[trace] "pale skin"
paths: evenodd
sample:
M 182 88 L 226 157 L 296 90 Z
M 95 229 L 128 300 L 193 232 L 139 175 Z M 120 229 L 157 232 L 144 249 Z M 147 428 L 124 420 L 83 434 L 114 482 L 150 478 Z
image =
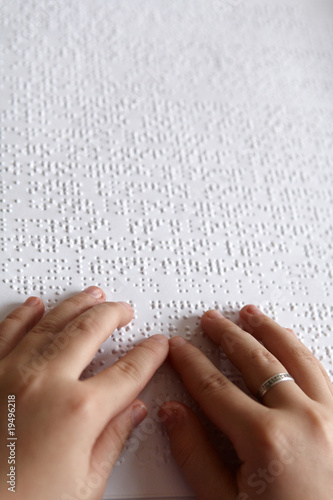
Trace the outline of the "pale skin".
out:
M 0 325 L 0 391 L 1 433 L 0 466 L 1 476 L 0 499 L 33 500 L 68 500 L 84 498 L 91 500 L 101 499 L 108 478 L 129 434 L 147 415 L 146 406 L 136 398 L 157 369 L 164 361 L 168 353 L 168 340 L 162 335 L 156 335 L 142 342 L 115 364 L 86 381 L 79 381 L 80 373 L 92 359 L 102 342 L 117 328 L 128 324 L 133 316 L 133 308 L 123 303 L 105 302 L 105 294 L 98 287 L 91 287 L 83 292 L 63 302 L 43 317 L 44 307 L 40 299 L 30 298 L 26 304 L 13 311 Z M 7 435 L 7 394 L 16 394 L 16 492 L 8 492 L 6 482 L 8 449 L 4 446 Z
M 93 357 L 101 344 L 114 330 L 129 323 L 134 315 L 131 307 L 126 303 L 106 302 L 104 292 L 95 286 L 68 299 L 45 315 L 42 301 L 34 297 L 12 312 L 0 325 L 0 427 L 2 444 L 7 438 L 8 395 L 15 394 L 15 434 L 19 444 L 16 448 L 16 493 L 8 492 L 6 483 L 8 448 L 0 446 L 1 499 L 14 498 L 21 500 L 72 500 L 82 498 L 89 500 L 101 500 L 109 475 L 130 433 L 147 415 L 147 408 L 137 397 L 167 356 L 191 394 L 214 424 L 230 438 L 241 462 L 237 471 L 229 469 L 207 438 L 201 423 L 191 410 L 179 402 L 169 401 L 161 406 L 160 417 L 167 430 L 173 455 L 199 500 L 296 500 L 330 500 L 333 489 L 333 398 L 332 383 L 321 364 L 290 330 L 283 328 L 252 306 L 245 306 L 240 312 L 241 328 L 214 311 L 206 311 L 201 320 L 202 329 L 216 344 L 221 346 L 234 365 L 239 369 L 250 392 L 255 396 L 262 383 L 276 373 L 289 372 L 296 380 L 280 383 L 268 391 L 261 402 L 244 393 L 223 376 L 199 350 L 181 337 L 175 337 L 169 341 L 162 335 L 155 335 L 139 344 L 114 365 L 88 380 L 79 380 L 81 372 Z
M 277 373 L 289 372 L 296 381 L 281 382 L 270 389 L 263 398 L 262 403 L 251 398 L 224 377 L 200 351 L 180 336 L 170 340 L 170 359 L 191 394 L 214 424 L 230 438 L 241 462 L 241 466 L 235 471 L 228 469 L 207 439 L 201 423 L 190 409 L 177 402 L 164 403 L 160 412 L 168 431 L 174 456 L 200 500 L 315 500 L 331 500 L 333 488 L 333 395 L 332 384 L 322 365 L 289 329 L 285 329 L 263 314 L 252 304 L 240 310 L 241 328 L 213 310 L 205 312 L 201 321 L 202 329 L 216 344 L 220 345 L 234 365 L 239 369 L 250 392 L 255 396 L 262 383 Z

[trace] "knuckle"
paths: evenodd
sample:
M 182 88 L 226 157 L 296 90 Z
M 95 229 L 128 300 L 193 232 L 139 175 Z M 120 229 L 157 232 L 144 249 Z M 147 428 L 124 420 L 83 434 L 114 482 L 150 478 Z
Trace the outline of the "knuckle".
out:
M 44 391 L 48 381 L 46 371 L 39 371 L 39 372 L 32 370 L 30 366 L 28 366 L 29 371 L 29 376 L 28 381 L 25 381 L 19 371 L 16 369 L 12 371 L 10 379 L 10 383 L 15 387 L 15 391 L 18 399 L 23 412 L 24 412 L 23 408 L 33 405 L 35 400 L 40 398 L 40 396 Z M 33 376 L 30 375 L 31 374 L 30 370 L 34 372 Z
M 44 334 L 48 332 L 55 332 L 59 330 L 58 324 L 59 320 L 60 319 L 55 317 L 51 315 L 50 316 L 46 316 L 30 331 L 38 335 Z
M 330 443 L 332 445 L 333 438 L 331 428 L 331 415 L 326 413 L 324 410 L 315 403 L 311 402 L 311 404 L 307 405 L 303 410 L 303 414 L 307 421 L 310 426 L 311 432 L 322 445 Z
M 89 302 L 89 298 L 93 298 L 88 294 L 82 293 L 81 294 L 75 295 L 71 297 L 70 297 L 64 301 L 65 303 L 73 308 L 80 310 L 81 310 L 85 302 Z
M 66 327 L 64 331 L 71 336 L 75 336 L 79 335 L 90 334 L 94 332 L 99 330 L 100 326 L 96 315 L 91 312 L 89 314 L 80 316 L 74 320 Z
M 271 365 L 272 363 L 276 362 L 276 359 L 274 355 L 265 348 L 263 347 L 258 346 L 253 348 L 249 351 L 249 355 L 251 362 L 258 362 L 261 364 L 267 364 Z
M 306 347 L 301 345 L 296 345 L 298 346 L 291 346 L 288 353 L 291 358 L 296 361 L 302 360 L 303 362 L 304 360 L 308 363 L 310 363 L 314 366 L 317 366 L 317 361 L 316 359 L 311 352 Z
M 231 338 L 235 335 L 235 329 L 238 327 L 230 321 L 229 320 L 225 320 L 225 322 L 221 327 L 222 336 L 224 337 Z
M 114 371 L 118 371 L 121 376 L 124 376 L 137 384 L 141 377 L 141 371 L 137 363 L 132 359 L 127 359 L 123 358 L 113 365 Z
M 69 415 L 74 417 L 78 417 L 80 419 L 89 419 L 93 413 L 94 409 L 94 404 L 92 399 L 86 391 L 77 391 L 70 394 L 70 398 L 68 399 L 67 410 Z
M 228 387 L 230 383 L 222 374 L 218 372 L 219 373 L 213 373 L 203 378 L 199 383 L 198 389 L 203 397 L 208 397 L 217 392 L 223 391 L 227 387 Z
M 24 317 L 22 309 L 16 309 L 9 314 L 4 321 L 4 323 L 20 324 L 18 325 L 20 325 L 24 319 Z
M 164 349 L 165 347 L 162 343 L 151 341 L 148 339 L 138 344 L 137 344 L 136 348 L 137 352 L 140 352 L 140 355 L 146 359 L 146 361 L 150 361 L 154 359 L 155 358 L 157 353 L 157 349 Z
M 285 448 L 286 442 L 287 437 L 285 433 L 283 424 L 277 415 L 268 410 L 265 416 L 261 419 L 261 421 L 255 430 L 254 434 L 257 440 L 258 447 L 264 455 L 269 458 L 278 456 L 279 451 Z
M 266 324 L 268 324 L 271 320 L 267 316 L 263 315 L 248 315 L 246 318 L 248 325 L 254 329 L 261 327 Z
M 10 342 L 6 336 L 2 335 L 0 335 L 0 347 L 7 350 L 7 349 L 11 348 L 11 346 Z

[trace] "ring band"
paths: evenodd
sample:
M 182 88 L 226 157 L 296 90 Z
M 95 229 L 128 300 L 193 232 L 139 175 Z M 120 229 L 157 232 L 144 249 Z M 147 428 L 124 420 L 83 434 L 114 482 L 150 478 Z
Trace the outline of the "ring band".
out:
M 263 397 L 272 387 L 281 382 L 286 381 L 291 381 L 295 382 L 294 378 L 289 374 L 287 373 L 280 373 L 271 377 L 262 384 L 257 394 L 257 398 L 261 401 Z

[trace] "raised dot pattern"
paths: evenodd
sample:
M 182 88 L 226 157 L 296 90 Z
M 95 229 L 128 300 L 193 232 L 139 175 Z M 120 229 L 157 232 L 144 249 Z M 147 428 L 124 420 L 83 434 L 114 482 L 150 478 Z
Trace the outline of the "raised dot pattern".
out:
M 0 92 L 0 107 L 2 124 L 0 190 L 1 310 L 3 314 L 30 294 L 42 296 L 48 310 L 65 297 L 93 284 L 104 288 L 108 300 L 126 300 L 134 307 L 135 315 L 131 324 L 114 332 L 82 374 L 82 380 L 111 365 L 139 341 L 153 334 L 181 335 L 195 344 L 231 379 L 246 390 L 238 374 L 225 357 L 200 331 L 200 317 L 205 310 L 215 307 L 236 322 L 239 309 L 247 303 L 255 303 L 284 326 L 293 328 L 333 377 L 332 352 L 332 222 L 333 218 L 332 101 L 332 18 L 318 2 L 266 2 L 258 0 L 249 5 L 243 0 L 219 0 L 191 2 L 111 1 L 15 0 L 1 3 L 0 69 L 3 76 Z M 165 434 L 156 417 L 158 405 L 168 399 L 179 399 L 201 413 L 169 366 L 161 367 L 142 395 L 150 409 L 150 419 L 134 432 L 117 464 L 104 498 L 186 496 L 190 492 L 173 463 Z M 205 421 L 205 425 L 224 454 L 231 448 L 225 438 Z

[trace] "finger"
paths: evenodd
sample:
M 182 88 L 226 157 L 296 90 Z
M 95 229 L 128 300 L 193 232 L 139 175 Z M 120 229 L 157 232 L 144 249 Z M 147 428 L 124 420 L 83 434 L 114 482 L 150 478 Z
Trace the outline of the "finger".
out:
M 200 422 L 193 412 L 186 406 L 177 402 L 168 402 L 161 406 L 159 413 L 160 418 L 166 428 L 170 440 L 171 450 L 175 459 L 195 493 L 197 498 L 201 500 L 220 500 L 222 497 L 226 500 L 233 500 L 236 496 L 236 488 L 235 479 L 232 474 L 223 463 L 215 450 L 212 446 Z
M 332 384 L 327 374 L 319 362 L 311 352 L 294 335 L 290 335 L 286 330 L 270 318 L 263 314 L 259 309 L 252 305 L 247 305 L 240 312 L 240 318 L 245 327 L 254 338 L 262 342 L 273 355 L 282 362 L 286 369 L 294 378 L 299 387 L 311 398 L 318 401 L 327 401 L 327 397 L 332 395 Z
M 76 318 L 64 328 L 62 332 L 56 336 L 49 346 L 42 352 L 42 357 L 49 360 L 48 369 L 66 376 L 78 378 L 84 369 L 93 358 L 101 344 L 112 334 L 115 329 L 126 325 L 133 319 L 133 310 L 130 305 L 122 302 L 106 302 L 92 307 Z
M 278 373 L 282 373 L 287 371 L 281 362 L 268 350 L 253 337 L 232 322 L 225 318 L 217 310 L 212 310 L 205 313 L 201 319 L 201 323 L 204 333 L 221 346 L 223 350 L 231 361 L 241 373 L 244 380 L 251 393 L 256 396 L 261 385 L 267 380 Z M 284 405 L 296 404 L 304 395 L 298 386 L 293 381 L 289 381 L 274 386 L 266 393 L 263 400 L 268 407 L 280 407 Z
M 140 343 L 112 366 L 102 371 L 93 377 L 83 382 L 94 396 L 97 406 L 101 408 L 104 418 L 110 419 L 126 408 L 143 389 L 151 378 L 157 369 L 164 361 L 168 354 L 168 339 L 162 335 L 155 335 Z
M 22 360 L 27 360 L 41 352 L 48 346 L 53 339 L 55 335 L 62 331 L 68 323 L 93 306 L 105 300 L 105 294 L 99 287 L 89 287 L 84 291 L 65 300 L 45 315 L 39 323 L 29 332 L 16 349 L 16 351 Z
M 296 335 L 293 329 L 289 328 L 284 328 L 291 333 L 294 333 L 292 334 Z
M 29 297 L 23 305 L 13 310 L 0 324 L 0 359 L 2 359 L 12 351 L 12 350 L 26 334 L 31 328 L 35 326 L 42 317 L 44 313 L 44 303 L 37 297 Z
M 115 417 L 107 423 L 97 440 L 92 451 L 92 458 L 91 462 L 94 470 L 104 475 L 107 480 L 119 456 L 123 449 L 127 439 L 133 429 L 141 423 L 147 415 L 147 409 L 145 405 L 141 400 L 136 400 Z M 137 443 L 130 443 L 131 447 Z
M 252 432 L 257 420 L 261 418 L 268 409 L 253 400 L 230 381 L 214 366 L 202 352 L 181 337 L 173 337 L 170 341 L 170 351 L 169 358 L 173 366 L 180 375 L 185 385 L 193 397 L 200 405 L 209 418 L 229 437 L 237 451 L 247 440 L 247 436 Z
M 327 384 L 329 390 L 332 395 L 333 395 L 333 385 L 331 380 L 328 374 L 323 366 L 319 360 L 314 356 L 315 361 L 317 362 L 318 366 L 321 371 L 324 378 Z M 284 329 L 290 332 L 297 338 L 297 336 L 294 330 L 290 328 L 286 328 Z M 310 350 L 308 350 L 308 352 L 310 355 L 312 354 Z M 244 326 L 245 331 L 246 330 L 246 326 Z

